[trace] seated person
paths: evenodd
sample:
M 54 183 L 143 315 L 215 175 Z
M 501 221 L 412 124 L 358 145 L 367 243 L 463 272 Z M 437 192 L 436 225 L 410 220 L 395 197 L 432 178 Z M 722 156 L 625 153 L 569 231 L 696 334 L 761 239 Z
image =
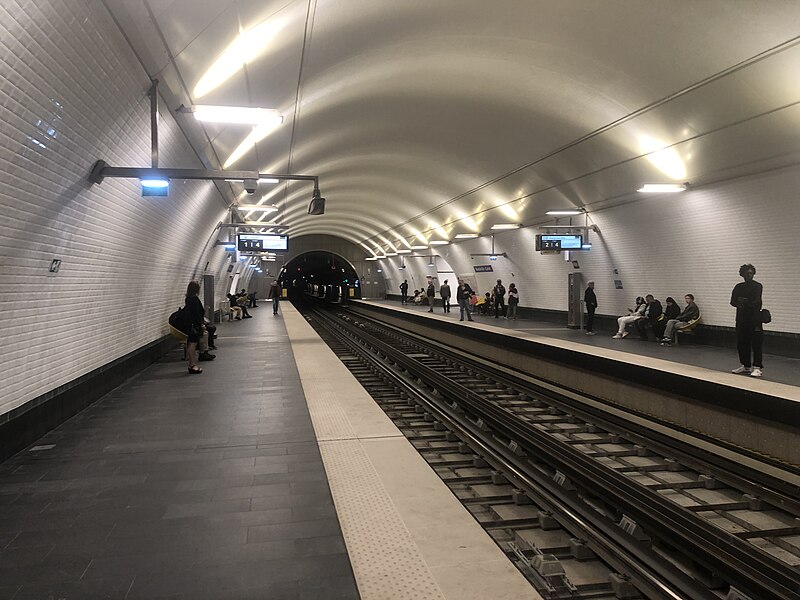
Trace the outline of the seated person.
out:
M 680 309 L 673 297 L 666 297 L 666 305 L 664 308 L 664 319 L 660 320 L 653 324 L 653 330 L 656 336 L 656 340 L 659 341 L 664 337 L 664 333 L 666 326 L 666 324 L 669 320 L 674 319 L 679 315 Z
M 618 332 L 612 337 L 615 339 L 620 339 L 626 337 L 628 334 L 626 327 L 629 323 L 633 323 L 643 317 L 646 309 L 645 299 L 642 297 L 636 297 L 636 308 L 628 308 L 629 315 L 618 317 Z
M 230 310 L 236 320 L 242 320 L 242 309 L 238 305 L 237 297 L 232 294 L 226 294 L 229 302 Z
M 413 304 L 421 304 L 422 300 L 422 295 L 420 290 L 414 290 L 414 296 L 412 300 Z
M 247 309 L 248 301 L 246 290 L 242 289 L 242 290 L 236 297 L 237 304 L 243 312 L 243 318 L 252 318 Z
M 675 331 L 681 329 L 688 327 L 690 321 L 697 319 L 700 315 L 699 308 L 694 301 L 694 296 L 691 294 L 686 294 L 685 298 L 686 306 L 682 312 L 674 319 L 667 320 L 664 336 L 661 340 L 662 345 L 667 346 L 672 344 Z
M 483 297 L 483 298 L 479 300 L 478 306 L 480 311 L 480 314 L 485 315 L 489 314 L 489 311 L 492 305 L 492 298 L 490 292 L 486 292 Z
M 648 341 L 648 336 L 647 329 L 649 325 L 656 332 L 656 325 L 659 319 L 662 315 L 662 307 L 660 302 L 654 298 L 652 294 L 645 295 L 645 307 L 643 317 L 635 322 L 635 326 L 639 334 L 640 338 L 644 341 Z

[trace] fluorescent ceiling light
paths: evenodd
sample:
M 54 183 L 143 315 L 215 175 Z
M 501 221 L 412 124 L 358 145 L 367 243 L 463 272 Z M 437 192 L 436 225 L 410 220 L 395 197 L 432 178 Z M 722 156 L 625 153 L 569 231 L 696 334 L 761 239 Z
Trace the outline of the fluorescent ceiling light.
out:
M 386 252 L 385 255 L 386 256 L 390 257 L 397 256 L 397 253 L 395 252 Z
M 396 252 L 399 254 L 410 254 L 412 251 L 409 249 L 400 249 Z
M 684 184 L 645 184 L 636 191 L 646 193 L 673 193 L 685 191 L 686 187 Z
M 268 183 L 270 184 L 279 183 L 280 180 L 276 178 L 259 178 L 257 183 Z M 243 182 L 243 179 L 239 178 L 240 179 L 225 179 L 226 182 L 239 183 Z
M 491 229 L 494 230 L 506 230 L 517 229 L 521 226 L 518 224 L 500 223 L 502 224 L 498 224 L 492 225 Z
M 479 237 L 479 233 L 460 233 L 455 236 L 456 239 L 470 239 Z
M 448 240 L 429 240 L 429 245 L 433 246 L 446 245 L 450 243 Z
M 142 187 L 149 188 L 165 188 L 169 186 L 169 179 L 141 179 L 140 182 Z
M 368 261 L 374 261 L 378 260 L 376 256 L 371 256 L 373 257 L 366 257 L 365 260 Z
M 412 245 L 411 248 L 413 250 L 423 250 L 428 249 L 428 246 L 426 245 Z
M 582 214 L 582 211 L 578 210 L 552 210 L 546 212 L 546 215 L 555 216 L 569 216 L 578 215 Z
M 266 213 L 271 213 L 277 211 L 278 207 L 274 205 L 239 205 L 237 208 L 242 211 L 258 211 Z
M 278 110 L 261 108 L 226 106 L 197 105 L 193 107 L 193 115 L 197 121 L 233 124 L 257 125 L 270 124 L 281 124 L 283 121 L 283 117 Z

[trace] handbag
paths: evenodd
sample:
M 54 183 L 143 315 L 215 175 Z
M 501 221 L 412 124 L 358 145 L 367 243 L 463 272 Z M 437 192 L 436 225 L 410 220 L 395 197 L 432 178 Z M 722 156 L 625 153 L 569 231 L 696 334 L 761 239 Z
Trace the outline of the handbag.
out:
M 761 309 L 759 313 L 760 322 L 764 324 L 769 323 L 770 323 L 772 319 L 770 311 L 767 309 Z
M 184 333 L 188 333 L 188 329 L 186 325 L 186 320 L 183 306 L 176 311 L 171 314 L 168 319 L 169 325 L 180 331 Z

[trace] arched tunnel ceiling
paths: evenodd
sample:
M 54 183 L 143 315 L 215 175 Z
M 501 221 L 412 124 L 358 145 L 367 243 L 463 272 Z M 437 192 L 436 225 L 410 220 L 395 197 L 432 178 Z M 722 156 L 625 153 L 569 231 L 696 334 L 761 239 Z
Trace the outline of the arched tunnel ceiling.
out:
M 257 195 L 280 206 L 279 214 L 267 218 L 286 224 L 290 235 L 326 233 L 382 250 L 471 231 L 487 232 L 494 222 L 542 222 L 546 210 L 584 205 L 590 209 L 628 200 L 642 183 L 688 182 L 700 186 L 799 160 L 800 88 L 799 2 L 791 1 L 722 0 L 649 2 L 637 0 L 522 0 L 488 3 L 483 0 L 420 1 L 374 0 L 104 0 L 150 75 L 162 81 L 162 93 L 170 110 L 186 103 L 276 108 L 284 115 L 284 123 L 227 168 L 317 175 L 328 203 L 325 216 L 307 216 L 310 187 L 299 183 L 266 187 Z M 187 115 L 177 115 L 189 139 L 211 167 L 220 168 L 250 132 L 242 125 L 202 125 Z M 241 52 L 224 69 L 224 80 L 207 92 L 197 87 L 217 59 L 236 42 Z M 243 198 L 242 189 L 231 183 L 231 198 Z

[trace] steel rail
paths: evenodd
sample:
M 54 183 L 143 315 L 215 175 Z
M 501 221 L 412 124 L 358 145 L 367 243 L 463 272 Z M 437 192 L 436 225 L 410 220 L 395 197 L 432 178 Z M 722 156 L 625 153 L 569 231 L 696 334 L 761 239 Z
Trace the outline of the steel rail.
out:
M 627 477 L 598 464 L 596 460 L 556 441 L 548 434 L 527 426 L 513 413 L 488 401 L 479 394 L 449 379 L 431 368 L 405 356 L 391 345 L 359 328 L 354 333 L 367 340 L 378 351 L 408 369 L 413 369 L 419 379 L 433 388 L 459 399 L 460 404 L 508 439 L 521 443 L 528 453 L 540 453 L 540 459 L 568 475 L 573 483 L 613 501 L 626 514 L 652 533 L 669 532 L 673 544 L 678 543 L 687 555 L 745 592 L 749 591 L 757 596 L 786 600 L 799 600 L 800 596 L 797 592 L 797 571 L 786 565 L 780 564 L 766 553 L 731 534 L 724 532 L 671 501 L 630 481 Z
M 610 402 L 555 384 L 546 385 L 563 389 L 563 394 L 531 381 L 523 376 L 516 376 L 491 364 L 473 358 L 466 353 L 436 344 L 412 332 L 405 331 L 393 325 L 374 320 L 382 326 L 414 339 L 416 343 L 428 347 L 433 346 L 435 352 L 472 369 L 489 374 L 492 379 L 507 386 L 519 389 L 581 419 L 609 430 L 618 432 L 636 443 L 640 442 L 655 450 L 678 460 L 683 464 L 701 472 L 712 472 L 718 480 L 740 490 L 748 492 L 773 505 L 800 517 L 800 488 L 765 472 L 680 440 L 632 421 L 622 416 L 615 415 L 600 407 L 590 406 L 585 400 L 608 406 Z M 716 446 L 720 441 L 694 431 L 690 431 L 614 403 L 614 408 L 641 419 L 676 430 Z M 787 465 L 788 474 L 794 475 L 792 467 Z
M 599 557 L 619 572 L 629 577 L 633 585 L 650 598 L 668 600 L 691 598 L 702 600 L 719 600 L 707 588 L 627 534 L 613 521 L 583 503 L 545 475 L 537 478 L 531 475 L 529 464 L 506 445 L 486 435 L 457 404 L 449 404 L 430 391 L 424 383 L 411 383 L 394 369 L 387 366 L 387 358 L 401 369 L 414 370 L 418 365 L 414 360 L 403 361 L 404 354 L 384 345 L 357 327 L 333 320 L 323 313 L 323 317 L 331 327 L 345 329 L 350 337 L 334 333 L 341 342 L 345 343 L 376 369 L 380 370 L 398 386 L 414 396 L 416 400 L 496 469 L 501 471 L 547 510 L 572 534 L 585 541 Z M 378 355 L 365 350 L 365 346 L 371 346 Z

